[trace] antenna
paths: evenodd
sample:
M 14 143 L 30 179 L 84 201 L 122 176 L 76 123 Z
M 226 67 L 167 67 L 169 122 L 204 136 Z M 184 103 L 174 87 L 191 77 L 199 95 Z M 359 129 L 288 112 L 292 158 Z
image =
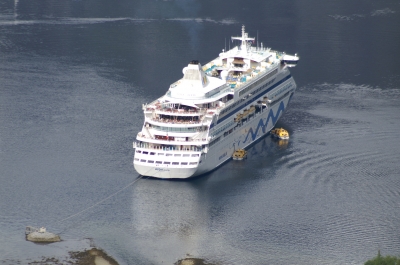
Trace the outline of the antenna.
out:
M 258 29 L 257 31 L 257 51 L 258 49 Z
M 226 36 L 225 38 L 225 52 L 226 50 Z

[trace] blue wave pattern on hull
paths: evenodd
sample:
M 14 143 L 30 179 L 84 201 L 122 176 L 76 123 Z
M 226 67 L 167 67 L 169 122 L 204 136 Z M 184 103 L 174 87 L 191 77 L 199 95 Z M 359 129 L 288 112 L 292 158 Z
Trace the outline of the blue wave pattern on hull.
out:
M 265 129 L 267 126 L 271 118 L 274 125 L 276 123 L 281 112 L 282 112 L 285 110 L 285 106 L 283 102 L 283 100 L 280 104 L 276 114 L 275 116 L 274 113 L 272 109 L 270 109 L 268 116 L 265 121 L 265 124 L 262 118 L 260 120 L 255 131 L 256 132 L 253 132 L 253 128 L 250 128 L 243 142 L 244 143 L 248 140 L 249 134 L 251 137 L 252 141 L 254 141 L 256 139 L 258 132 L 261 127 L 263 134 L 266 134 Z

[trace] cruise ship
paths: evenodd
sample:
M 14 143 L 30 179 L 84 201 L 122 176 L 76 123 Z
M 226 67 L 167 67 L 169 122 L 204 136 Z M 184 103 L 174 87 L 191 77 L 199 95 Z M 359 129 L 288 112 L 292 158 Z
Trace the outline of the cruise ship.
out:
M 218 57 L 203 65 L 198 60 L 192 60 L 182 71 L 184 76 L 170 86 L 166 94 L 150 103 L 143 105 L 144 123 L 133 144 L 135 151 L 133 163 L 136 171 L 143 176 L 166 179 L 185 179 L 206 173 L 216 168 L 231 158 L 235 150 L 247 148 L 253 143 L 270 132 L 287 107 L 296 89 L 296 84 L 290 73 L 289 67 L 295 67 L 299 59 L 297 54 L 291 55 L 264 47 L 262 43 L 255 45 L 255 38 L 249 36 L 243 25 L 241 36 L 232 37 L 232 41 L 237 42 L 237 46 L 228 50 L 223 49 Z

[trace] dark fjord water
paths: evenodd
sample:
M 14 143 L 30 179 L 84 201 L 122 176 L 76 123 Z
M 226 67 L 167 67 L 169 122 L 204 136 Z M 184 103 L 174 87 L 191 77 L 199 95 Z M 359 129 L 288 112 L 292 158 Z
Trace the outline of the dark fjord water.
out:
M 400 255 L 400 124 L 398 116 L 400 112 L 400 4 L 395 1 L 261 1 L 118 1 L 38 1 L 17 0 L 0 2 L 0 264 L 26 263 L 41 256 L 63 256 L 67 251 L 87 247 L 90 243 L 85 238 L 105 250 L 122 264 L 171 264 L 189 255 L 220 264 L 361 264 L 381 250 L 381 254 Z M 125 187 L 138 177 L 132 166 L 132 143 L 143 122 L 141 105 L 165 93 L 170 84 L 181 77 L 181 70 L 192 58 L 206 63 L 228 44 L 230 36 L 239 34 L 242 23 L 268 47 L 300 55 L 302 61 L 292 72 L 299 88 L 279 125 L 289 129 L 292 137 L 287 145 L 266 137 L 253 146 L 246 161 L 227 163 L 214 172 L 190 181 L 168 181 L 141 179 L 121 192 L 80 214 L 66 220 L 62 220 L 91 206 Z M 62 235 L 64 242 L 42 246 L 26 242 L 23 233 L 26 225 L 43 226 Z

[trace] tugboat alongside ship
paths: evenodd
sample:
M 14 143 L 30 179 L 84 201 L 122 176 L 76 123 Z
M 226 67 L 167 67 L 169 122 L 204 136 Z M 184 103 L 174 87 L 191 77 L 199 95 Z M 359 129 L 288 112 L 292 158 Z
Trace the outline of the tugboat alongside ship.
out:
M 243 25 L 241 36 L 231 38 L 239 41 L 239 45 L 227 51 L 223 50 L 218 57 L 207 63 L 203 66 L 196 60 L 190 62 L 187 67 L 183 67 L 183 78 L 170 85 L 169 89 L 165 95 L 148 104 L 143 104 L 144 122 L 142 129 L 138 134 L 134 143 L 135 153 L 133 164 L 137 172 L 144 176 L 167 179 L 183 179 L 200 175 L 211 171 L 232 157 L 237 150 L 243 150 L 262 137 L 270 132 L 286 109 L 296 89 L 296 84 L 288 69 L 295 66 L 300 58 L 296 55 L 289 55 L 262 46 L 252 47 L 255 39 L 248 36 Z

